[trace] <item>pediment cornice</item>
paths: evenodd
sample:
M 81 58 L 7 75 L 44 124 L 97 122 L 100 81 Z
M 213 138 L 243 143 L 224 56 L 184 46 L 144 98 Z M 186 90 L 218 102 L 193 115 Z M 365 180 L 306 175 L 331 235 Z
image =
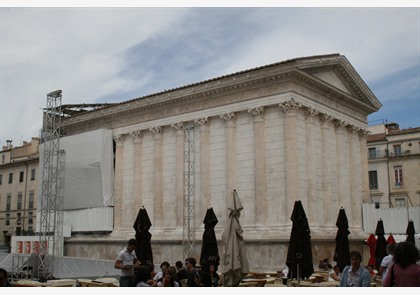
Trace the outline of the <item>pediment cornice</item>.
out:
M 63 126 L 69 128 L 98 120 L 109 121 L 124 119 L 128 117 L 146 112 L 155 112 L 159 117 L 159 110 L 182 104 L 215 99 L 221 96 L 232 95 L 240 101 L 241 96 L 236 93 L 252 92 L 256 95 L 254 89 L 265 89 L 258 94 L 272 95 L 279 91 L 276 87 L 268 87 L 292 81 L 299 83 L 341 104 L 350 105 L 367 113 L 371 113 L 378 110 L 380 106 L 374 104 L 368 96 L 370 92 L 366 94 L 367 90 L 360 86 L 359 78 L 351 66 L 336 61 L 322 64 L 316 64 L 306 63 L 302 64 L 289 63 L 273 65 L 218 78 L 143 97 L 131 100 L 97 110 L 67 118 L 61 121 Z M 351 95 L 340 90 L 313 75 L 314 72 L 333 71 L 351 91 Z

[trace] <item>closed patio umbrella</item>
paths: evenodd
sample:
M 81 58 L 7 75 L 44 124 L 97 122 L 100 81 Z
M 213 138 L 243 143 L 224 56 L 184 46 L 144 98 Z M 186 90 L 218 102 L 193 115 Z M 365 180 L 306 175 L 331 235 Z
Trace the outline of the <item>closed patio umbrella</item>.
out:
M 135 251 L 138 259 L 142 265 L 153 265 L 153 255 L 151 245 L 151 238 L 152 236 L 149 230 L 152 225 L 146 209 L 142 206 L 139 211 L 137 217 L 133 226 L 136 232 L 135 236 L 136 240 L 136 246 Z
M 224 243 L 224 250 L 222 258 L 222 272 L 224 276 L 224 281 L 223 285 L 226 287 L 230 287 L 239 286 L 243 276 L 249 273 L 249 265 L 243 235 L 243 231 L 239 221 L 240 214 L 243 209 L 243 207 L 236 191 L 234 189 L 232 198 L 228 198 L 229 219 L 225 230 L 222 235 L 222 239 Z
M 406 241 L 409 242 L 415 243 L 414 237 L 415 235 L 415 231 L 414 224 L 413 220 L 410 219 L 410 220 L 407 227 L 406 232 L 407 236 Z
M 375 262 L 376 242 L 376 238 L 374 234 L 372 232 L 366 242 L 370 249 L 370 257 L 368 263 L 368 265 L 371 265 L 375 266 L 376 263 Z
M 335 238 L 336 244 L 333 260 L 337 262 L 337 264 L 340 268 L 341 272 L 345 266 L 350 265 L 350 256 L 349 243 L 348 236 L 350 233 L 348 229 L 349 228 L 348 221 L 344 208 L 341 208 L 336 222 L 336 226 L 338 227 L 337 233 Z
M 291 219 L 293 223 L 289 243 L 286 264 L 289 269 L 289 278 L 296 278 L 299 280 L 302 278 L 309 278 L 314 271 L 311 244 L 311 239 L 309 225 L 301 201 L 296 201 L 292 212 Z
M 376 244 L 375 257 L 375 266 L 377 269 L 379 268 L 383 258 L 387 255 L 386 249 L 387 243 L 386 239 L 385 238 L 385 232 L 383 223 L 382 219 L 379 219 L 377 225 L 375 232 L 377 236 Z
M 205 229 L 203 234 L 201 255 L 200 256 L 200 264 L 201 268 L 207 271 L 209 270 L 209 265 L 214 264 L 216 271 L 220 263 L 220 258 L 219 254 L 217 241 L 215 233 L 215 227 L 218 222 L 217 218 L 212 207 L 208 208 L 203 222 L 205 225 Z
M 395 244 L 396 242 L 392 234 L 390 234 L 386 240 L 387 242 L 387 244 Z

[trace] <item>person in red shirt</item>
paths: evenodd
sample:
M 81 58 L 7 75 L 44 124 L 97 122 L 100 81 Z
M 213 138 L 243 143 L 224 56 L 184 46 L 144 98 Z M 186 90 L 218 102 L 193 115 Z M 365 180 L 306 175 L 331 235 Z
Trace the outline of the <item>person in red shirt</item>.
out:
M 412 242 L 399 242 L 395 250 L 393 260 L 394 262 L 387 273 L 385 278 L 383 282 L 383 287 L 420 287 L 420 265 L 415 263 L 420 259 L 419 251 L 416 247 Z

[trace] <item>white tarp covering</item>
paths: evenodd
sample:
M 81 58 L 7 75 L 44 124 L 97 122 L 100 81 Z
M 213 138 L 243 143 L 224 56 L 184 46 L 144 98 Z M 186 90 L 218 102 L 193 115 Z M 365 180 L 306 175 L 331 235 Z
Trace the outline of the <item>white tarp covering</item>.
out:
M 64 168 L 65 172 L 64 195 L 64 210 L 100 207 L 114 206 L 114 193 L 113 188 L 114 180 L 113 157 L 113 142 L 111 130 L 100 129 L 98 130 L 60 138 L 60 149 L 65 151 L 65 161 Z M 43 163 L 43 147 L 41 144 L 40 151 L 40 163 Z M 39 187 L 42 188 L 42 182 Z

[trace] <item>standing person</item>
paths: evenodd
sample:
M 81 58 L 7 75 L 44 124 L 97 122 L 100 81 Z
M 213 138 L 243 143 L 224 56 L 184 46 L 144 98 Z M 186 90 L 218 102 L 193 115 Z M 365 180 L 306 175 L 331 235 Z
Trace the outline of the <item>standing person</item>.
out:
M 420 265 L 415 263 L 420 259 L 419 251 L 416 247 L 412 242 L 400 242 L 396 247 L 394 253 L 393 261 L 394 263 L 390 266 L 386 276 L 383 282 L 383 287 L 420 287 Z
M 8 280 L 8 274 L 6 270 L 2 268 L 0 268 L 0 287 L 11 287 L 11 285 Z
M 361 265 L 362 259 L 361 253 L 357 251 L 352 251 L 350 254 L 351 265 L 345 267 L 343 270 L 340 281 L 340 287 L 369 287 L 370 285 L 371 278 L 368 270 Z
M 119 252 L 114 266 L 117 269 L 121 269 L 121 273 L 119 281 L 120 283 L 120 287 L 130 287 L 134 286 L 133 272 L 133 268 L 136 268 L 140 266 L 140 262 L 137 259 L 136 254 L 134 250 L 136 245 L 136 240 L 131 238 L 128 242 L 127 247 Z
M 195 258 L 191 257 L 185 259 L 185 265 L 188 272 L 187 287 L 196 287 L 195 281 L 196 277 L 196 273 L 197 271 L 195 267 L 196 266 L 196 262 Z
M 388 244 L 386 247 L 387 256 L 384 257 L 381 262 L 379 270 L 379 274 L 383 282 L 384 278 L 385 279 L 387 272 L 387 271 L 392 264 L 393 262 L 393 257 L 396 246 L 396 244 Z

